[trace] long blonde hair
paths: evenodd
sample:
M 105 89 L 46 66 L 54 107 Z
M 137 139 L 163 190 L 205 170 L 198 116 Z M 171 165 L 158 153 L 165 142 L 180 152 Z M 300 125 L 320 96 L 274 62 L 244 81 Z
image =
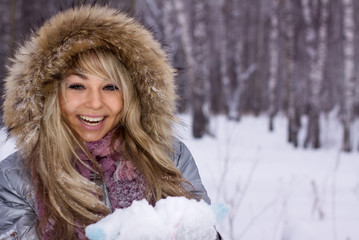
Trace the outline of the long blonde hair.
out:
M 60 81 L 56 90 L 45 101 L 43 117 L 40 128 L 39 140 L 32 152 L 28 160 L 33 176 L 38 188 L 38 195 L 41 199 L 45 207 L 45 214 L 40 220 L 38 227 L 38 235 L 44 234 L 50 218 L 54 225 L 53 234 L 55 239 L 74 239 L 74 226 L 84 227 L 95 222 L 111 212 L 108 208 L 100 199 L 104 197 L 101 188 L 94 183 L 81 176 L 75 168 L 76 161 L 81 161 L 76 154 L 76 149 L 80 148 L 89 153 L 80 139 L 62 119 L 59 103 L 59 95 L 63 85 Z M 121 61 L 112 51 L 105 49 L 93 49 L 80 53 L 74 57 L 68 72 L 79 71 L 84 74 L 89 74 L 114 81 L 122 92 L 124 100 L 124 105 L 120 122 L 115 131 L 113 138 L 121 140 L 120 149 L 114 149 L 122 152 L 127 160 L 131 160 L 146 179 L 147 193 L 146 195 L 149 201 L 155 201 L 168 196 L 185 196 L 189 198 L 193 197 L 184 187 L 185 181 L 179 171 L 172 162 L 170 157 L 172 153 L 171 142 L 161 142 L 156 138 L 151 137 L 142 127 L 141 116 L 141 106 L 138 95 L 126 66 Z M 94 159 L 90 157 L 95 171 L 101 175 L 101 169 Z

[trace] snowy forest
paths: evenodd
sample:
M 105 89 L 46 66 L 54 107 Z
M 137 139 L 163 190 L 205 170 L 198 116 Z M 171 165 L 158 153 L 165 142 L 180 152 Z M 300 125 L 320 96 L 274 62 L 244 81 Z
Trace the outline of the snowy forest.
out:
M 359 239 L 358 223 L 359 219 L 359 131 L 359 23 L 359 1 L 349 0 L 330 1 L 326 0 L 96 0 L 0 0 L 0 82 L 6 74 L 6 65 L 19 43 L 23 42 L 30 33 L 56 12 L 85 3 L 107 4 L 129 14 L 144 24 L 162 44 L 177 72 L 179 118 L 186 124 L 179 126 L 179 134 L 194 156 L 204 184 L 213 203 L 223 203 L 230 207 L 229 215 L 216 227 L 225 239 L 236 240 L 348 240 Z M 0 161 L 16 150 L 14 139 L 6 140 L 6 134 L 0 128 Z M 0 92 L 3 93 L 3 84 L 0 84 Z
M 178 92 L 180 96 L 179 107 L 181 112 L 191 112 L 193 125 L 192 133 L 195 138 L 213 134 L 210 127 L 211 115 L 226 115 L 229 119 L 240 121 L 241 117 L 248 114 L 260 115 L 265 114 L 268 118 L 268 128 L 275 131 L 273 123 L 278 113 L 284 113 L 288 121 L 287 140 L 295 146 L 315 148 L 321 148 L 320 134 L 323 130 L 319 118 L 335 110 L 342 125 L 342 148 L 345 152 L 359 149 L 353 142 L 353 123 L 359 112 L 359 86 L 357 77 L 359 73 L 359 13 L 359 2 L 352 0 L 331 1 L 327 0 L 266 0 L 262 1 L 242 0 L 111 0 L 98 0 L 96 4 L 106 4 L 119 9 L 138 19 L 151 30 L 167 51 L 173 64 L 178 70 Z M 94 1 L 52 0 L 0 0 L 0 80 L 4 77 L 8 58 L 32 30 L 37 28 L 41 23 L 59 10 Z M 300 121 L 304 116 L 309 120 L 305 130 L 306 135 L 301 143 L 298 139 L 298 132 L 303 126 Z

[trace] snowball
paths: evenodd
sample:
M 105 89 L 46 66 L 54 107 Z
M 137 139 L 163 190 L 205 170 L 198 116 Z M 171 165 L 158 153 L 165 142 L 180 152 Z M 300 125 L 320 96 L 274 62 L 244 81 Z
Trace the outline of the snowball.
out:
M 167 220 L 167 228 L 171 230 L 171 239 L 207 239 L 211 240 L 215 239 L 216 233 L 214 228 L 215 222 L 215 217 L 214 213 L 208 204 L 203 201 L 189 200 L 183 197 L 173 197 L 159 200 L 155 207 L 158 213 L 162 218 Z
M 168 197 L 157 202 L 155 207 L 151 207 L 146 200 L 134 201 L 130 207 L 123 209 L 118 209 L 113 213 L 94 224 L 90 225 L 86 228 L 86 236 L 91 240 L 138 240 L 142 239 L 157 240 L 166 240 L 171 239 L 175 240 L 188 239 L 195 239 L 212 240 L 216 239 L 216 231 L 214 227 L 216 221 L 216 217 L 214 211 L 208 204 L 203 201 L 189 200 L 183 197 Z
M 85 231 L 88 238 L 92 240 L 117 240 L 126 239 L 161 239 L 162 233 L 168 236 L 167 232 L 168 232 L 163 221 L 155 211 L 155 210 L 145 199 L 140 201 L 134 201 L 130 207 L 122 209 L 116 209 L 115 212 L 102 219 L 98 222 L 87 227 Z

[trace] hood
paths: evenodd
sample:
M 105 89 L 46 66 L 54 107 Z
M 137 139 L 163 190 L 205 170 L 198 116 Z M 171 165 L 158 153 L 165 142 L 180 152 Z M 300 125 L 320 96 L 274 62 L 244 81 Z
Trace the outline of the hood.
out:
M 144 129 L 150 136 L 158 140 L 170 138 L 173 122 L 175 118 L 175 108 L 174 69 L 169 65 L 166 54 L 162 51 L 159 43 L 155 41 L 151 33 L 145 29 L 133 19 L 114 9 L 98 6 L 84 6 L 59 13 L 44 23 L 42 27 L 32 34 L 27 42 L 17 50 L 8 69 L 8 74 L 5 80 L 5 90 L 3 108 L 3 123 L 9 135 L 16 138 L 17 147 L 26 157 L 38 141 L 41 122 L 43 117 L 43 109 L 45 100 L 58 85 L 58 81 L 62 80 L 62 74 L 69 64 L 72 57 L 82 51 L 93 48 L 102 47 L 112 49 L 122 61 L 129 71 L 141 103 L 141 122 Z

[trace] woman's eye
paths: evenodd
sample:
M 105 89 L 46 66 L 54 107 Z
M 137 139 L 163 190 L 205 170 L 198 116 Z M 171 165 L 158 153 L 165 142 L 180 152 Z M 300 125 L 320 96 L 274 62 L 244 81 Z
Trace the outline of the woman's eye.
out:
M 119 88 L 115 85 L 108 84 L 110 85 L 106 85 L 104 88 L 104 90 L 115 91 L 119 90 Z
M 68 87 L 68 88 L 76 90 L 83 90 L 84 88 L 85 87 L 81 84 L 76 83 L 74 84 L 70 84 Z

